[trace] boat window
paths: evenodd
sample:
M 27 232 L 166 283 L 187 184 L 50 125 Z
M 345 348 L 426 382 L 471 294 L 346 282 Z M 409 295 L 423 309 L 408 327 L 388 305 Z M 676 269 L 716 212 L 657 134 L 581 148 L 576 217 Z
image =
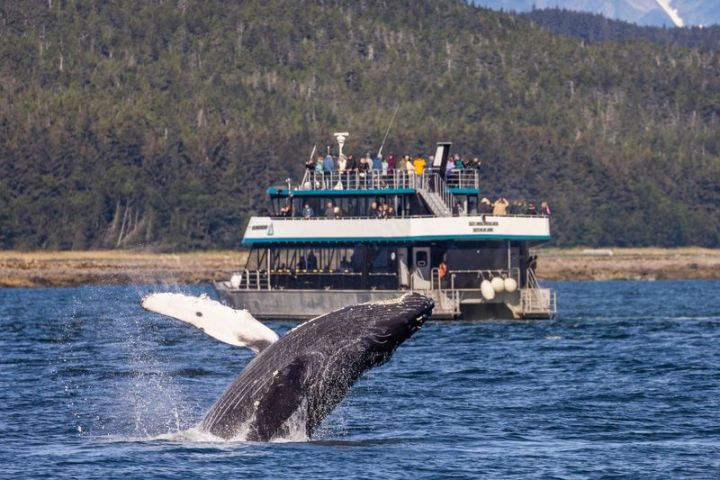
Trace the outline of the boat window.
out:
M 426 251 L 418 251 L 416 254 L 416 259 L 415 263 L 416 267 L 421 268 L 425 268 L 428 264 L 428 255 Z

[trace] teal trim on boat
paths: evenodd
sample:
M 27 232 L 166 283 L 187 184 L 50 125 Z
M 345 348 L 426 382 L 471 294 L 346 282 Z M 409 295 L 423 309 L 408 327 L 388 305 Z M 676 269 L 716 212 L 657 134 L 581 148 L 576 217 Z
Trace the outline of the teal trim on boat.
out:
M 479 188 L 448 188 L 448 191 L 453 194 L 458 195 L 472 195 L 481 193 Z
M 312 190 L 289 190 L 285 188 L 271 187 L 266 192 L 272 197 L 287 197 L 291 196 L 304 197 L 327 197 L 350 196 L 355 196 L 359 195 L 364 196 L 390 195 L 401 194 L 413 194 L 417 191 L 413 188 L 396 188 L 374 189 L 358 189 L 336 190 L 332 189 Z
M 340 237 L 332 237 L 278 238 L 244 239 L 242 243 L 248 245 L 276 244 L 283 243 L 377 243 L 381 242 L 394 243 L 437 240 L 442 241 L 485 240 L 515 240 L 538 241 L 548 241 L 552 238 L 548 236 L 506 235 L 458 235 L 454 236 L 432 235 L 426 235 L 424 236 L 392 237 L 364 237 L 360 238 Z

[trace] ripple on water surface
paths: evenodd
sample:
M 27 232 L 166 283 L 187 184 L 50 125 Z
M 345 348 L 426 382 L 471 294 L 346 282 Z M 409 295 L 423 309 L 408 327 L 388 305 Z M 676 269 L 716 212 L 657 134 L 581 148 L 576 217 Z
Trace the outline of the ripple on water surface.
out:
M 143 294 L 161 287 L 87 287 L 66 289 L 0 290 L 0 457 L 4 475 L 14 478 L 60 477 L 85 478 L 184 478 L 192 476 L 412 478 L 465 477 L 595 477 L 720 478 L 720 281 L 634 282 L 557 283 L 561 312 L 555 321 L 522 322 L 430 323 L 399 349 L 389 363 L 366 374 L 310 441 L 282 443 L 222 442 L 192 429 L 253 354 L 218 343 L 194 329 L 143 311 L 138 304 Z M 176 287 L 174 291 L 211 292 L 209 287 Z M 281 333 L 293 326 L 289 321 L 269 325 Z

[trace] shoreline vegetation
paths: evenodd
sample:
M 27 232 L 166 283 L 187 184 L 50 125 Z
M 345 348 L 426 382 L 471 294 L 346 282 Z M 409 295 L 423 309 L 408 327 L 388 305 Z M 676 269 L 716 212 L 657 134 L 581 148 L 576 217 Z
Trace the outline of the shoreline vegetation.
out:
M 226 279 L 245 264 L 247 251 L 217 251 L 174 253 L 157 253 L 140 251 L 110 250 L 106 251 L 0 251 L 0 287 L 23 288 L 48 287 L 69 287 L 82 285 L 135 284 L 165 284 L 169 285 L 206 282 Z M 616 248 L 596 249 L 574 248 L 570 249 L 542 248 L 535 251 L 539 258 L 537 271 L 539 280 L 652 280 L 675 279 L 720 279 L 720 249 L 688 248 Z

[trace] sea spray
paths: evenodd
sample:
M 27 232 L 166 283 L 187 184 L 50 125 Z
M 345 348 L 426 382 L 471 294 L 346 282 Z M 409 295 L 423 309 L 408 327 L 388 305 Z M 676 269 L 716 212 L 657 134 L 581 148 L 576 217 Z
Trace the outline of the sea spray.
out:
M 102 436 L 146 437 L 183 431 L 194 425 L 201 414 L 196 403 L 186 401 L 188 397 L 173 373 L 178 365 L 172 359 L 183 346 L 182 338 L 167 339 L 166 327 L 161 320 L 143 311 L 137 302 L 148 291 L 147 287 L 81 287 L 82 294 L 73 301 L 64 318 L 62 331 L 65 338 L 54 369 L 68 410 L 68 427 L 79 435 Z M 106 383 L 102 393 L 94 385 L 100 382 Z M 170 348 L 157 348 L 170 343 Z

